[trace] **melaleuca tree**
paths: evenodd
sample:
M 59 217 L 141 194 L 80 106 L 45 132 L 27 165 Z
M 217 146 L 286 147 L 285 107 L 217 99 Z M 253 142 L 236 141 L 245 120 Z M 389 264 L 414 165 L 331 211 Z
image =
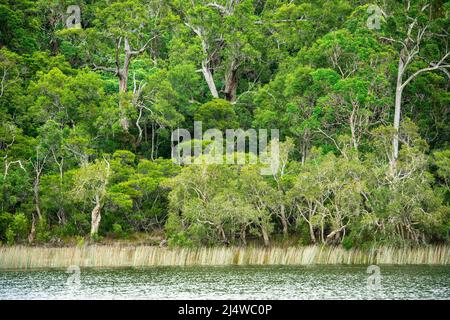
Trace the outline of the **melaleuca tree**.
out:
M 92 204 L 94 206 L 91 212 L 91 226 L 90 233 L 91 237 L 97 237 L 101 220 L 101 214 L 107 194 L 107 187 L 111 174 L 111 166 L 107 159 L 103 159 L 84 165 L 74 173 L 74 185 L 71 193 L 75 201 L 78 200 L 87 204 L 88 208 L 92 208 Z

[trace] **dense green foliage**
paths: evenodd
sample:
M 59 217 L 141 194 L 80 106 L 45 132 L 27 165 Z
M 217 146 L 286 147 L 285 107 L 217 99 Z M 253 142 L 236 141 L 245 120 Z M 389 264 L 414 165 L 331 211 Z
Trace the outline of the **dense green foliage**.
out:
M 401 245 L 449 242 L 450 196 L 449 55 L 450 3 L 443 1 L 378 1 L 382 14 L 379 28 L 368 28 L 374 2 L 359 0 L 194 0 L 128 0 L 124 1 L 0 0 L 0 189 L 0 243 L 56 243 L 70 239 L 126 238 L 139 233 L 163 235 L 170 245 L 246 244 L 254 240 L 268 245 L 275 238 L 302 244 L 321 243 L 358 247 L 378 243 Z M 203 129 L 280 129 L 281 167 L 269 177 L 260 174 L 260 164 L 196 164 L 180 166 L 171 162 L 171 132 L 178 127 L 193 131 L 193 121 L 203 121 Z M 81 6 L 81 29 L 66 29 L 67 7 L 73 3 Z M 401 121 L 396 125 L 395 111 L 401 107 Z M 395 154 L 395 140 L 399 141 L 399 153 Z

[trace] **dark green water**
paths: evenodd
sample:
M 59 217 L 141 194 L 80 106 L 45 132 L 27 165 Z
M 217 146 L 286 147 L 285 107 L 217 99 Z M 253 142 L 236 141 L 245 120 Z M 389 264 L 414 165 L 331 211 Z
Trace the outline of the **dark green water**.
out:
M 78 282 L 75 274 L 69 274 L 64 270 L 19 271 L 0 271 L 0 299 L 446 299 L 450 299 L 450 266 L 380 266 L 380 278 L 379 286 L 367 286 L 369 275 L 366 266 L 327 266 L 293 267 L 167 267 L 139 269 L 81 269 Z

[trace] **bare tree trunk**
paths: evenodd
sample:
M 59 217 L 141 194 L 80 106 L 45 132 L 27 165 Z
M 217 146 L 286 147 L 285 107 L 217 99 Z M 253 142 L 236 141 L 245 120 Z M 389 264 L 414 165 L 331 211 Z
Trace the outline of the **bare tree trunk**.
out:
M 309 210 L 310 210 L 308 216 L 304 215 L 306 214 L 301 213 L 301 217 L 302 216 L 304 220 L 308 225 L 310 236 L 311 241 L 314 245 L 316 243 L 316 239 L 315 237 L 314 230 L 313 226 L 311 222 L 311 219 L 313 215 L 311 205 L 308 206 L 310 207 Z M 300 213 L 302 210 L 298 204 L 297 207 L 297 208 Z M 314 211 L 315 213 L 315 208 Z
M 59 224 L 65 225 L 66 223 L 65 213 L 63 204 L 64 202 L 63 184 L 64 172 L 64 158 L 61 159 L 61 161 L 57 161 L 57 157 L 53 151 L 53 156 L 56 164 L 58 165 L 59 171 L 59 199 L 60 203 L 59 204 L 60 206 L 58 211 L 57 214 Z
M 266 247 L 270 245 L 269 236 L 266 229 L 264 225 L 261 225 L 261 230 L 264 242 L 264 246 L 266 246 Z
M 327 236 L 325 242 L 326 244 L 333 243 L 339 243 L 341 238 L 341 232 L 346 229 L 344 228 L 347 226 L 343 226 L 338 229 L 333 231 L 329 234 Z
M 101 208 L 100 199 L 98 195 L 96 195 L 95 200 L 96 204 L 91 214 L 91 237 L 99 233 L 98 232 L 98 231 L 101 218 Z
M 246 226 L 244 226 L 241 230 L 241 238 L 242 244 L 243 246 L 247 246 L 246 235 Z
M 34 212 L 32 214 L 32 221 L 30 233 L 28 236 L 28 241 L 30 244 L 34 242 L 36 233 L 36 220 Z
M 288 227 L 285 210 L 285 206 L 286 205 L 282 204 L 280 210 L 280 216 L 283 229 L 283 235 L 285 239 L 288 237 Z
M 124 67 L 124 71 L 119 72 L 119 107 L 120 117 L 119 121 L 122 128 L 125 132 L 128 132 L 129 128 L 129 120 L 127 119 L 125 107 L 125 100 L 124 102 L 125 96 L 123 95 L 127 92 L 128 72 L 128 66 Z M 128 62 L 123 62 L 126 63 Z M 126 72 L 125 70 L 126 67 Z
M 356 110 L 353 106 L 353 109 L 351 115 L 349 119 L 349 126 L 350 124 L 352 142 L 353 146 L 356 151 L 358 150 L 358 140 L 356 134 L 355 118 L 356 114 Z
M 59 224 L 64 226 L 66 223 L 66 218 L 64 208 L 61 207 L 58 211 L 57 213 L 58 221 Z
M 238 82 L 237 79 L 237 74 L 238 66 L 235 60 L 233 60 L 231 64 L 230 69 L 226 75 L 225 76 L 225 87 L 224 92 L 226 100 L 233 102 L 236 98 L 236 94 Z
M 215 98 L 219 98 L 218 92 L 213 77 L 209 64 L 212 57 L 209 52 L 209 46 L 204 35 L 204 31 L 201 27 L 197 27 L 185 21 L 186 26 L 190 28 L 199 38 L 201 42 L 202 48 L 205 55 L 205 59 L 201 62 L 201 71 L 207 84 L 211 94 Z
M 38 219 L 41 219 L 42 216 L 40 208 L 40 197 L 39 193 L 40 177 L 37 177 L 34 182 L 33 190 L 34 190 L 35 205 L 35 209 L 38 216 Z
M 219 98 L 218 92 L 215 84 L 214 81 L 211 71 L 208 66 L 207 62 L 203 61 L 201 70 L 210 91 L 212 96 L 215 98 Z
M 125 132 L 128 132 L 129 126 L 129 122 L 126 116 L 124 108 L 124 103 L 123 99 L 125 99 L 124 94 L 127 92 L 128 76 L 129 65 L 131 60 L 131 50 L 128 39 L 129 38 L 125 37 L 124 44 L 124 51 L 125 55 L 122 67 L 120 67 L 119 53 L 120 45 L 121 47 L 122 38 L 119 38 L 116 43 L 116 74 L 118 78 L 119 82 L 119 109 L 120 117 L 119 121 L 122 128 Z
M 324 228 L 324 218 L 322 218 L 321 223 L 321 228 L 320 232 L 321 242 L 324 243 L 325 243 L 324 234 L 325 233 Z
M 220 234 L 224 243 L 224 244 L 228 244 L 229 242 L 226 236 L 226 234 L 222 226 L 220 225 L 219 224 L 218 229 Z
M 399 60 L 397 79 L 395 97 L 394 123 L 393 124 L 395 130 L 393 139 L 392 143 L 393 149 L 391 164 L 391 169 L 395 169 L 396 163 L 398 157 L 399 145 L 399 130 L 400 124 L 401 108 L 402 94 L 403 88 L 402 84 L 403 80 L 402 81 L 404 70 L 404 66 L 402 50 Z
M 315 244 L 316 242 L 316 240 L 313 227 L 312 225 L 313 224 L 308 221 L 307 224 L 308 222 L 310 237 L 312 244 Z
M 152 127 L 151 138 L 151 157 L 150 155 L 151 160 L 154 160 L 155 143 L 155 126 L 153 122 L 151 126 Z
M 40 197 L 39 193 L 40 181 L 40 177 L 44 168 L 47 158 L 47 154 L 41 161 L 39 155 L 39 149 L 36 149 L 37 158 L 35 162 L 31 162 L 35 172 L 35 177 L 33 185 L 35 208 L 37 214 L 37 218 L 39 221 L 42 217 L 40 206 Z M 34 241 L 35 236 L 36 222 L 36 218 L 33 212 L 32 214 L 32 226 L 31 231 L 29 237 L 30 242 Z

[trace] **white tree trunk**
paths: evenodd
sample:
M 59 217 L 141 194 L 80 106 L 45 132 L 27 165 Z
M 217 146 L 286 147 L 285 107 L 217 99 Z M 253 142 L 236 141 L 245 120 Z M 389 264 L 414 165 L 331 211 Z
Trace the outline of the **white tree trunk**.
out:
M 264 246 L 268 247 L 270 243 L 269 239 L 269 236 L 266 229 L 264 225 L 261 225 L 261 230 L 264 242 Z
M 101 218 L 101 207 L 100 200 L 98 195 L 96 195 L 96 204 L 91 214 L 91 236 L 97 235 L 98 231 Z
M 210 69 L 208 68 L 207 63 L 203 62 L 202 63 L 202 71 L 203 75 L 211 93 L 211 95 L 215 98 L 219 98 L 218 92 Z
M 393 169 L 395 167 L 398 156 L 399 148 L 399 129 L 400 125 L 401 107 L 403 87 L 403 82 L 404 64 L 402 54 L 400 54 L 398 69 L 395 97 L 394 123 L 393 124 L 395 131 L 392 143 L 393 149 L 392 158 L 392 162 L 391 164 Z
M 32 221 L 31 228 L 30 232 L 28 236 L 28 241 L 30 244 L 34 242 L 36 234 L 36 220 L 34 212 L 32 214 Z

